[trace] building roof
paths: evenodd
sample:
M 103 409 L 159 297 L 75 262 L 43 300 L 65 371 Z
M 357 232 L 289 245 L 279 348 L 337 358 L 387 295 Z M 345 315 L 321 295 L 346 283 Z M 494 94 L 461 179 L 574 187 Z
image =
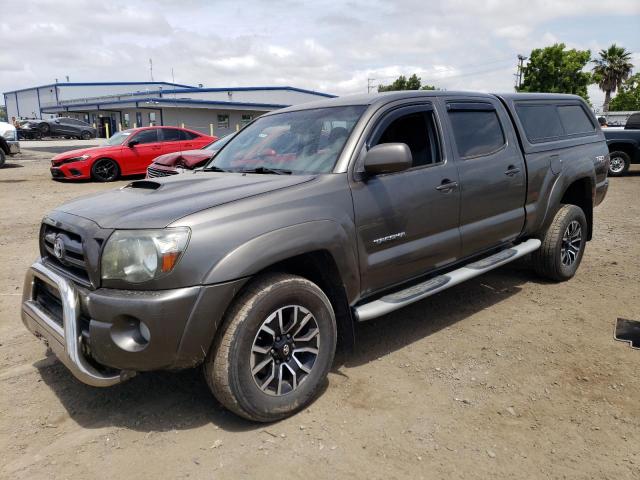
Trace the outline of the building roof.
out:
M 147 82 L 63 82 L 41 85 L 4 92 L 5 96 L 7 94 L 16 93 L 43 88 L 53 87 L 94 86 L 105 86 L 134 85 L 158 85 L 160 86 L 165 85 L 173 87 L 179 87 L 181 92 L 184 89 L 196 89 L 198 88 L 191 85 L 186 85 L 168 82 L 159 82 L 149 81 Z

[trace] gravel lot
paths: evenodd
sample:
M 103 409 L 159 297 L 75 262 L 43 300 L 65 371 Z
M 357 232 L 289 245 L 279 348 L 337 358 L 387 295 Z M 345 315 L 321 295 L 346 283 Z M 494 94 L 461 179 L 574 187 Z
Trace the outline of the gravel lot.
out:
M 548 284 L 535 278 L 524 262 L 502 268 L 381 319 L 358 326 L 356 351 L 339 355 L 323 395 L 305 411 L 292 418 L 269 426 L 248 423 L 225 411 L 209 393 L 199 371 L 144 374 L 111 389 L 95 389 L 78 383 L 22 325 L 19 313 L 23 274 L 36 256 L 39 221 L 48 210 L 68 199 L 124 184 L 56 183 L 48 175 L 48 153 L 26 151 L 0 172 L 0 478 L 273 478 L 287 476 L 294 478 L 587 478 L 640 479 L 640 352 L 612 338 L 616 317 L 640 319 L 640 170 L 631 176 L 612 180 L 609 195 L 596 212 L 596 231 L 576 278 L 561 285 Z

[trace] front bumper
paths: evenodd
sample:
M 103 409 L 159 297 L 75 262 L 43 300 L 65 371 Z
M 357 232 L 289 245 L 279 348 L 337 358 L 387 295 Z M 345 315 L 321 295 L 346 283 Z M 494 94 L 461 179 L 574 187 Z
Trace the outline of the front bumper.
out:
M 36 261 L 27 273 L 23 294 L 22 319 L 28 330 L 45 341 L 57 356 L 81 382 L 94 386 L 109 386 L 119 383 L 141 371 L 188 368 L 201 363 L 206 356 L 228 304 L 246 280 L 238 280 L 222 284 L 157 291 L 133 291 L 104 289 L 90 290 L 76 284 L 41 261 Z
M 19 141 L 7 141 L 7 143 L 9 147 L 9 154 L 12 155 L 18 154 L 21 152 L 20 145 Z
M 60 166 L 53 166 L 49 169 L 51 174 L 54 179 L 87 179 L 91 176 L 86 172 L 86 167 L 73 163 L 68 164 L 64 164 Z

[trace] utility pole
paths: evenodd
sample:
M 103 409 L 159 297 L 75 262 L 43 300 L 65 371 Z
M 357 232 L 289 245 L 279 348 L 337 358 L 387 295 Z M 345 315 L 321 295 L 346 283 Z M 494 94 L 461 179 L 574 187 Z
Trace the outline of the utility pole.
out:
M 523 72 L 524 62 L 528 58 L 520 54 L 517 55 L 518 63 L 516 77 L 516 89 L 519 89 L 522 85 L 522 80 Z
M 373 81 L 374 83 L 376 79 L 374 78 L 367 78 L 367 93 L 370 93 L 372 88 L 375 88 L 375 85 L 372 84 Z
M 149 58 L 150 74 L 151 82 L 155 81 L 154 80 L 153 75 L 153 67 L 152 58 Z

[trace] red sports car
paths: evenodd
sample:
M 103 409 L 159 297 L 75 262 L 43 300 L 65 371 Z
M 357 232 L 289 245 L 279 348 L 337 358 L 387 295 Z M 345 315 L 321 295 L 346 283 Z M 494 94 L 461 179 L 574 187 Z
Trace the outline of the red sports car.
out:
M 121 176 L 145 174 L 148 166 L 157 156 L 178 151 L 198 149 L 216 140 L 216 138 L 191 130 L 174 127 L 145 127 L 116 132 L 103 146 L 67 151 L 52 158 L 51 173 L 54 179 L 92 179 L 102 182 L 107 182 L 115 180 Z

